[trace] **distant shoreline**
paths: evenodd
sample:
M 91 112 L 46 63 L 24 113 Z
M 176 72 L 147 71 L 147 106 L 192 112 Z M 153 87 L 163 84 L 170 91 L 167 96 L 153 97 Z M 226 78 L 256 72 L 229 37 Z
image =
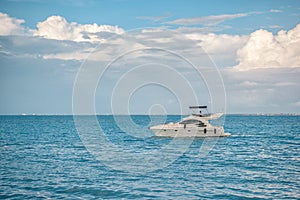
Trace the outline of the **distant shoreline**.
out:
M 231 113 L 229 114 L 225 114 L 225 116 L 300 116 L 300 114 L 294 113 L 274 113 L 276 114 L 269 113 L 253 114 L 235 113 Z M 21 116 L 25 117 L 32 116 L 95 116 L 96 115 L 89 114 L 76 115 L 68 114 L 0 114 L 0 116 Z M 155 114 L 151 115 L 143 114 L 133 114 L 129 115 L 125 114 L 96 114 L 97 117 L 98 116 L 166 116 L 162 114 Z M 178 114 L 166 114 L 169 116 L 186 116 L 189 114 L 182 114 L 184 115 Z

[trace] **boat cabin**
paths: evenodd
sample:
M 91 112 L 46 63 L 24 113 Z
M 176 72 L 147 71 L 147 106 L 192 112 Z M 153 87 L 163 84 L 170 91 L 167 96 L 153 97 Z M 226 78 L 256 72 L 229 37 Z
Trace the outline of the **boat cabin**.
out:
M 203 122 L 201 120 L 193 119 L 188 119 L 184 120 L 178 123 L 181 124 L 182 124 L 186 126 L 187 125 L 195 125 L 199 127 L 206 127 L 207 125 Z

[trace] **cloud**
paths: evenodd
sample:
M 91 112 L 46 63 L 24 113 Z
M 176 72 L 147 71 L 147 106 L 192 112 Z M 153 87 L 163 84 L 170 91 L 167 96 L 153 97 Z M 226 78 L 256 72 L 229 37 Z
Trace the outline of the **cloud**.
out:
M 166 19 L 170 17 L 171 15 L 169 14 L 165 14 L 167 15 L 153 16 L 138 16 L 137 19 L 147 20 L 155 22 L 158 22 L 164 19 Z
M 207 52 L 213 60 L 216 65 L 220 67 L 226 67 L 233 66 L 237 64 L 236 59 L 236 55 L 237 51 L 245 45 L 247 41 L 248 37 L 247 35 L 237 35 L 221 34 L 207 33 L 209 34 L 191 32 L 193 33 L 185 33 L 186 37 L 190 39 L 195 43 L 205 50 L 206 54 Z
M 288 31 L 283 30 L 279 31 L 276 35 L 266 30 L 261 29 L 256 31 L 251 34 L 245 46 L 238 50 L 237 55 L 237 61 L 240 63 L 235 67 L 240 70 L 247 70 L 261 68 L 270 68 L 293 67 L 300 67 L 300 23 L 296 27 Z
M 92 52 L 92 48 L 90 51 L 84 50 L 86 51 L 77 50 L 79 51 L 74 51 L 70 53 L 63 53 L 47 54 L 42 56 L 43 59 L 51 59 L 68 60 L 77 60 L 79 61 L 86 60 L 91 53 Z
M 300 24 L 293 29 L 288 31 L 281 30 L 276 35 L 266 30 L 258 30 L 249 35 L 237 35 L 205 33 L 207 31 L 202 28 L 190 27 L 179 27 L 176 29 L 166 30 L 165 27 L 152 29 L 145 29 L 132 32 L 125 32 L 123 29 L 116 26 L 91 24 L 80 24 L 73 22 L 69 22 L 64 18 L 60 16 L 51 16 L 44 21 L 37 23 L 37 29 L 29 31 L 35 37 L 29 37 L 30 45 L 24 40 L 16 37 L 6 44 L 2 43 L 0 47 L 1 53 L 7 55 L 18 55 L 23 53 L 27 55 L 32 53 L 35 56 L 34 49 L 42 49 L 38 55 L 45 59 L 78 60 L 84 60 L 93 50 L 96 45 L 88 45 L 88 43 L 101 44 L 102 48 L 101 55 L 97 60 L 103 60 L 107 61 L 111 56 L 133 48 L 140 48 L 152 46 L 163 48 L 180 53 L 188 53 L 190 57 L 197 59 L 199 55 L 196 49 L 202 48 L 207 52 L 218 66 L 223 67 L 235 66 L 234 69 L 245 70 L 263 68 L 300 67 L 300 58 L 299 54 L 300 50 Z M 219 23 L 226 20 L 249 15 L 250 14 L 240 14 L 211 16 L 196 18 L 189 18 L 198 23 L 206 18 L 208 24 Z M 9 27 L 16 27 L 7 29 L 6 34 L 16 33 L 23 29 L 22 24 L 25 20 L 16 19 L 12 18 L 5 14 L 1 14 L 2 20 L 9 24 L 13 24 L 16 26 L 6 25 Z M 51 40 L 60 40 L 75 42 L 75 43 L 64 43 L 65 47 Z M 44 46 L 40 48 L 32 48 L 29 46 L 41 46 L 40 44 Z M 9 46 L 14 46 L 14 49 L 8 49 Z M 42 38 L 45 40 L 40 40 L 36 38 Z M 81 44 L 83 45 L 74 45 L 76 43 Z M 48 49 L 46 44 L 50 44 Z M 59 49 L 59 51 L 52 51 Z
M 296 113 L 300 112 L 298 104 L 296 106 L 295 102 L 299 102 L 300 96 L 300 92 L 299 87 L 300 81 L 299 77 L 300 73 L 300 68 L 266 68 L 244 71 L 238 71 L 231 68 L 226 68 L 221 70 L 222 75 L 226 89 L 226 93 L 228 105 L 228 109 L 233 113 L 254 113 L 258 112 L 263 113 L 279 113 L 283 112 Z
M 277 29 L 282 28 L 282 26 L 276 25 L 269 25 L 268 28 L 273 29 Z
M 201 33 L 201 29 L 187 28 L 181 28 L 169 30 L 164 28 L 158 28 L 154 29 L 144 29 L 125 33 L 121 35 L 115 35 L 102 41 L 99 50 L 98 57 L 92 58 L 99 61 L 106 61 L 113 56 L 115 56 L 130 50 L 151 47 L 156 47 L 168 50 L 173 51 L 179 54 L 186 54 L 189 58 L 193 57 L 196 61 L 200 57 L 207 57 L 206 53 L 208 53 L 214 60 L 217 65 L 222 67 L 227 66 L 232 66 L 236 65 L 236 54 L 237 50 L 243 47 L 247 41 L 248 36 L 244 35 L 215 34 L 211 33 L 209 34 Z M 63 52 L 45 55 L 44 58 L 50 59 L 52 58 L 69 60 L 70 59 L 80 60 L 85 59 L 90 52 L 86 49 L 74 49 L 74 52 Z
M 125 31 L 117 26 L 104 25 L 90 24 L 80 24 L 73 22 L 69 23 L 66 19 L 60 16 L 50 16 L 45 21 L 37 23 L 37 30 L 32 31 L 34 36 L 38 36 L 43 37 L 48 39 L 65 40 L 69 40 L 78 42 L 85 41 L 95 42 L 96 41 L 100 41 L 104 38 L 98 36 L 102 33 L 119 34 L 123 34 Z
M 294 102 L 293 105 L 297 107 L 300 107 L 300 101 L 296 101 L 298 102 Z
M 214 77 L 210 77 L 208 71 L 213 71 L 211 57 L 220 69 L 225 83 L 228 106 L 230 112 L 242 112 L 246 113 L 265 112 L 300 112 L 299 101 L 300 97 L 299 84 L 300 67 L 299 62 L 300 42 L 300 24 L 288 31 L 283 30 L 275 34 L 262 29 L 256 31 L 249 35 L 238 35 L 207 33 L 206 27 L 181 27 L 170 29 L 163 27 L 126 32 L 120 27 L 91 24 L 80 24 L 73 22 L 68 22 L 65 18 L 58 16 L 53 16 L 38 24 L 37 29 L 29 31 L 33 35 L 11 36 L 23 29 L 22 25 L 23 21 L 5 16 L 16 21 L 19 28 L 0 37 L 0 59 L 2 68 L 2 77 L 6 77 L 3 68 L 9 73 L 22 69 L 17 74 L 21 77 L 26 73 L 36 72 L 34 76 L 39 77 L 41 73 L 48 77 L 49 82 L 60 79 L 64 80 L 67 73 L 75 77 L 76 72 L 82 61 L 96 49 L 95 55 L 88 60 L 94 62 L 97 68 L 102 67 L 110 61 L 116 59 L 112 66 L 110 73 L 106 77 L 108 82 L 139 64 L 152 63 L 164 66 L 170 66 L 182 74 L 187 76 L 193 85 L 199 89 L 202 98 L 202 85 L 198 86 L 201 80 L 179 56 L 189 59 L 204 74 L 209 81 L 214 82 Z M 149 72 L 142 72 L 134 77 L 138 79 L 149 75 Z M 135 49 L 143 49 L 124 56 L 119 56 Z M 56 96 L 53 91 L 48 94 L 48 89 L 41 88 L 50 96 Z M 11 77 L 7 76 L 7 83 L 13 84 Z M 7 103 L 12 99 L 19 99 L 18 95 L 14 98 L 7 98 Z M 17 62 L 18 64 L 17 70 L 11 70 Z M 24 78 L 24 87 L 30 88 Z M 109 91 L 102 94 L 104 96 L 109 96 Z M 220 20 L 215 19 L 215 23 L 221 23 Z M 64 81 L 56 85 L 65 85 Z M 73 82 L 68 82 L 71 89 Z M 40 85 L 36 83 L 32 83 L 33 86 Z M 157 48 L 152 51 L 149 47 Z M 167 50 L 176 54 L 167 53 Z
M 192 25 L 200 25 L 213 26 L 221 23 L 227 20 L 231 20 L 237 18 L 245 17 L 249 15 L 249 13 L 239 13 L 237 14 L 233 14 L 215 15 L 208 16 L 189 18 L 182 18 L 167 22 L 165 22 L 166 24 L 177 25 L 191 26 Z
M 5 36 L 13 35 L 17 35 L 36 36 L 48 39 L 61 40 L 66 40 L 78 42 L 101 42 L 106 39 L 114 35 L 120 35 L 126 33 L 123 29 L 117 26 L 106 25 L 88 24 L 79 24 L 75 22 L 69 23 L 64 17 L 58 16 L 50 16 L 44 21 L 37 23 L 37 29 L 30 29 L 21 25 L 26 22 L 22 19 L 13 18 L 6 14 L 0 12 L 0 35 Z
M 199 41 L 199 45 L 204 48 L 207 52 L 212 54 L 221 53 L 235 52 L 247 42 L 248 36 L 233 35 L 223 34 L 216 34 L 212 33 L 206 34 L 200 34 L 194 33 L 190 34 L 186 33 L 187 37 L 193 40 L 195 40 Z
M 72 54 L 75 50 L 80 51 L 84 53 L 92 51 L 97 45 L 97 44 L 86 42 L 63 41 L 41 38 L 42 37 L 28 36 L 29 35 L 23 36 L 14 36 L 0 36 L 0 53 L 7 52 L 6 55 L 9 56 L 22 57 L 26 56 L 35 57 L 43 57 L 50 54 L 52 55 L 61 54 Z
M 203 62 L 198 66 L 213 66 L 211 62 L 207 59 L 207 52 L 217 65 L 221 67 L 236 65 L 236 51 L 246 44 L 248 36 L 244 36 L 223 34 L 207 34 L 201 33 L 201 30 L 192 28 L 180 28 L 171 30 L 156 28 L 158 29 L 146 29 L 130 32 L 126 32 L 120 35 L 116 34 L 100 35 L 101 39 L 101 46 L 91 59 L 96 61 L 107 62 L 115 56 L 120 55 L 128 51 L 135 49 L 139 49 L 151 47 L 156 47 L 176 52 L 181 55 L 185 55 L 196 60 L 204 57 Z M 2 48 L 3 52 L 10 52 L 16 55 L 38 56 L 45 59 L 74 60 L 82 61 L 86 59 L 96 48 L 99 43 L 90 41 L 82 42 L 67 40 L 48 39 L 43 37 L 27 36 L 25 40 L 23 36 L 15 37 L 6 37 L 1 39 Z M 140 59 L 139 62 L 147 62 L 144 58 L 144 60 Z M 166 60 L 171 61 L 166 58 Z
M 21 19 L 19 19 L 13 18 L 6 14 L 0 12 L 0 25 L 1 23 L 0 30 L 0 35 L 15 35 L 19 34 L 24 33 L 24 28 L 22 25 L 25 21 Z
M 269 11 L 272 13 L 278 13 L 282 12 L 282 10 L 272 9 Z

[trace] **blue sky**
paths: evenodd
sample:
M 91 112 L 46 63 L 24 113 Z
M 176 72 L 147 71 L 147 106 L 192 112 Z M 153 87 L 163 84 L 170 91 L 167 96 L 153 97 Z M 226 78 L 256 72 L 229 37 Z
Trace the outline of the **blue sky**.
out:
M 0 114 L 19 114 L 23 113 L 50 114 L 72 114 L 73 91 L 76 84 L 76 77 L 83 68 L 97 65 L 102 71 L 91 71 L 95 76 L 84 77 L 92 81 L 86 87 L 95 89 L 95 111 L 101 114 L 112 113 L 112 101 L 117 105 L 123 105 L 133 113 L 154 113 L 158 112 L 179 113 L 193 101 L 181 94 L 191 85 L 196 94 L 197 103 L 208 104 L 216 111 L 224 111 L 231 113 L 300 113 L 300 95 L 298 78 L 300 74 L 300 25 L 300 2 L 295 0 L 245 1 L 141 1 L 135 0 L 77 1 L 2 0 L 0 4 L 0 65 Z M 128 93 L 118 92 L 126 96 L 119 96 L 117 101 L 112 100 L 113 91 L 120 91 L 116 83 L 121 83 L 124 91 L 137 89 Z M 137 50 L 119 59 L 106 72 L 104 67 L 113 59 L 125 52 Z M 182 60 L 178 60 L 175 54 L 183 56 L 199 68 L 194 69 Z M 157 85 L 161 80 L 157 78 L 164 71 L 168 86 Z M 144 87 L 133 87 L 125 75 L 126 74 Z M 116 106 L 114 113 L 127 113 L 120 106 Z M 138 82 L 140 80 L 156 80 L 154 85 Z M 173 69 L 178 73 L 171 78 L 166 70 L 171 70 L 170 75 Z M 187 80 L 188 84 L 184 90 L 184 84 L 179 84 L 178 80 Z M 89 109 L 82 106 L 83 113 L 90 113 Z M 96 79 L 102 72 L 103 78 L 98 83 Z M 192 76 L 199 69 L 202 76 Z M 218 87 L 223 80 L 224 87 Z M 149 53 L 149 48 L 156 48 Z M 214 69 L 214 74 L 207 72 Z M 144 66 L 142 71 L 138 66 Z
M 132 29 L 146 27 L 158 26 L 160 22 L 170 21 L 180 18 L 188 18 L 204 16 L 227 14 L 249 13 L 249 16 L 231 21 L 225 22 L 224 25 L 232 26 L 232 30 L 224 30 L 222 31 L 242 34 L 262 27 L 266 28 L 271 25 L 276 25 L 288 30 L 293 27 L 298 23 L 300 2 L 295 0 L 248 1 L 228 0 L 230 1 L 203 1 L 199 0 L 183 1 L 146 1 L 132 0 L 128 1 L 124 0 L 107 0 L 95 1 L 91 0 L 83 1 L 59 1 L 19 0 L 4 1 L 0 2 L 1 8 L 1 12 L 6 13 L 13 17 L 26 20 L 24 25 L 34 29 L 37 23 L 44 20 L 49 16 L 56 15 L 60 15 L 71 21 L 83 24 L 93 23 L 117 25 L 126 29 Z M 156 23 L 150 20 L 142 20 L 141 17 L 157 17 L 159 16 L 167 17 Z M 268 12 L 272 10 L 281 12 Z

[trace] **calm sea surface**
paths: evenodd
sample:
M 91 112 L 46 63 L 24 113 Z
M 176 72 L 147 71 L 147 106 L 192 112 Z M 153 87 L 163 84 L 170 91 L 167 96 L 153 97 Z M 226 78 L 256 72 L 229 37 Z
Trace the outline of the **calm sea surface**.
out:
M 236 116 L 230 115 L 225 118 L 225 132 L 231 133 L 232 137 L 206 140 L 202 139 L 194 139 L 185 152 L 167 165 L 157 170 L 143 173 L 136 173 L 126 170 L 131 164 L 130 159 L 118 166 L 124 166 L 124 170 L 116 169 L 101 161 L 101 157 L 91 154 L 86 148 L 76 130 L 72 116 L 0 116 L 0 199 L 26 199 L 30 198 L 39 199 L 144 199 L 249 199 L 300 199 L 300 116 Z M 132 120 L 140 127 L 144 137 L 136 137 L 129 135 L 119 127 L 112 116 L 98 116 L 99 123 L 106 134 L 108 141 L 122 148 L 136 152 L 145 152 L 156 150 L 171 142 L 173 138 L 156 138 L 147 128 L 151 119 L 147 116 L 132 116 Z M 212 149 L 201 155 L 201 146 L 208 141 L 213 143 Z M 182 116 L 168 116 L 167 121 L 179 120 Z M 146 158 L 140 161 L 141 165 L 152 160 Z M 88 122 L 89 120 L 87 116 L 84 120 Z

